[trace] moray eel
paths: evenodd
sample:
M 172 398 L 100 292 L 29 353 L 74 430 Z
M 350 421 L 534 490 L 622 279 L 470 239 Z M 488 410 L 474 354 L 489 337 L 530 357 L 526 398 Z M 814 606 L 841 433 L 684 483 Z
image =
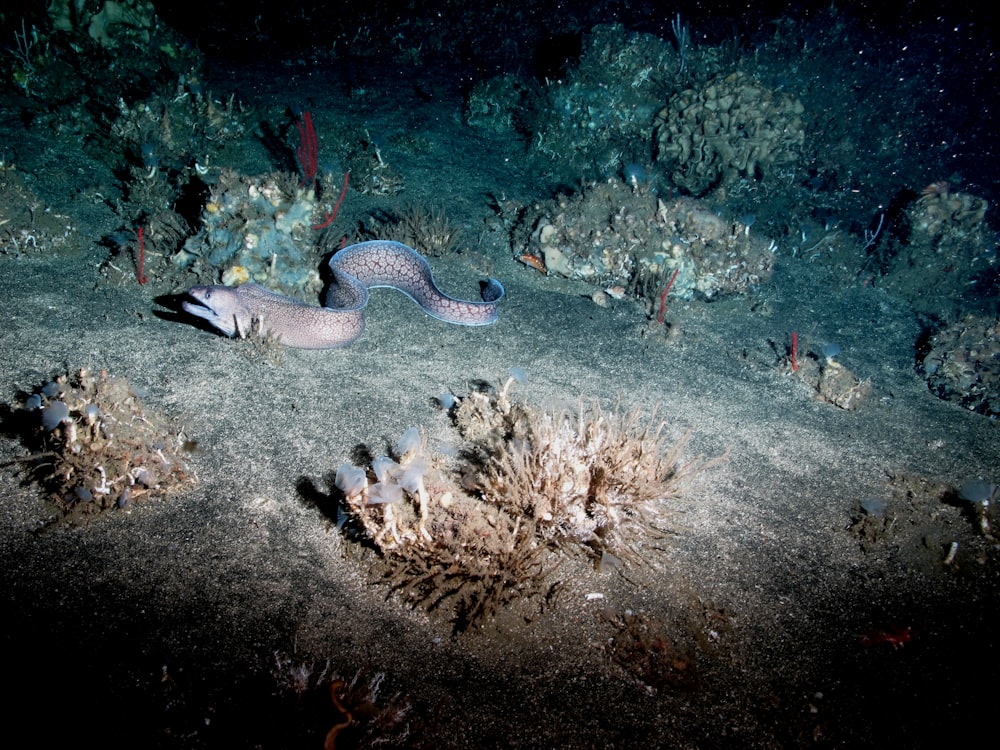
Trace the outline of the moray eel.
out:
M 263 335 L 273 336 L 284 346 L 307 349 L 324 349 L 350 345 L 362 334 L 365 325 L 364 310 L 369 298 L 369 289 L 379 287 L 393 288 L 409 296 L 429 315 L 445 322 L 469 326 L 487 325 L 496 322 L 498 304 L 505 294 L 499 281 L 489 278 L 481 290 L 482 302 L 459 300 L 446 295 L 436 286 L 430 266 L 425 258 L 407 245 L 395 241 L 375 240 L 351 245 L 335 253 L 328 263 L 334 275 L 321 307 L 311 306 L 253 283 L 232 287 L 215 285 L 191 287 L 186 294 L 195 301 L 181 305 L 186 312 L 203 319 L 227 336 L 246 337 L 255 328 Z

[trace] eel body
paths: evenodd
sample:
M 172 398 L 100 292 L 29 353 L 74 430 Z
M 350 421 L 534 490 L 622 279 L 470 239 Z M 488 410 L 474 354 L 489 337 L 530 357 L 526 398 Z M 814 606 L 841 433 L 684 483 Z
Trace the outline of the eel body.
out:
M 500 281 L 490 278 L 482 285 L 482 302 L 456 299 L 446 295 L 436 286 L 430 266 L 425 258 L 407 245 L 395 241 L 375 240 L 351 245 L 334 254 L 328 262 L 334 276 L 327 290 L 322 307 L 312 306 L 252 283 L 231 287 L 217 285 L 192 287 L 187 293 L 194 302 L 183 302 L 184 311 L 203 319 L 228 336 L 244 337 L 255 329 L 289 347 L 311 349 L 325 349 L 349 345 L 361 335 L 365 326 L 364 310 L 369 298 L 369 289 L 379 287 L 393 288 L 409 296 L 429 315 L 445 322 L 469 326 L 487 325 L 496 321 L 498 304 L 505 294 Z

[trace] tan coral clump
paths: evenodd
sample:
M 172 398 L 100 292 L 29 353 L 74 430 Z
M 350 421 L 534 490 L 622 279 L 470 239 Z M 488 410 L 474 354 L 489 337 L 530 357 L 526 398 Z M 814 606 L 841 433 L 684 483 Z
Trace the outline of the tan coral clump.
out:
M 444 457 L 430 453 L 415 427 L 408 429 L 401 437 L 392 456 L 380 456 L 366 470 L 346 463 L 337 470 L 336 485 L 343 492 L 348 514 L 380 552 L 387 565 L 383 579 L 406 599 L 432 610 L 447 603 L 452 609 L 458 630 L 482 618 L 492 615 L 507 602 L 541 593 L 546 584 L 541 555 L 544 546 L 537 541 L 532 523 L 486 505 L 464 486 L 462 472 L 448 471 Z
M 134 390 L 124 379 L 83 368 L 71 376 L 62 374 L 29 397 L 26 408 L 39 414 L 38 427 L 25 436 L 26 441 L 39 449 L 35 454 L 34 474 L 71 521 L 114 508 L 125 508 L 142 499 L 167 496 L 196 480 L 181 453 L 194 444 L 162 417 L 145 408 Z
M 474 389 L 454 406 L 453 416 L 464 441 L 459 462 L 430 452 L 415 427 L 405 432 L 391 457 L 381 456 L 365 468 L 344 464 L 338 469 L 336 484 L 343 494 L 348 515 L 380 552 L 388 566 L 384 578 L 410 601 L 432 609 L 447 603 L 452 606 L 459 629 L 495 613 L 502 605 L 545 593 L 556 585 L 549 574 L 560 565 L 563 553 L 582 550 L 596 561 L 611 555 L 627 558 L 637 555 L 643 537 L 664 535 L 664 500 L 677 497 L 689 480 L 715 462 L 699 458 L 685 463 L 680 460 L 688 437 L 670 441 L 665 423 L 654 414 L 645 419 L 639 410 L 606 412 L 598 406 L 582 406 L 573 413 L 537 410 L 512 397 L 513 377 L 502 386 Z
M 682 465 L 680 459 L 688 439 L 687 434 L 672 443 L 665 434 L 666 423 L 654 414 L 644 419 L 639 410 L 604 412 L 597 403 L 587 406 L 581 403 L 576 412 L 529 412 L 524 438 L 514 439 L 492 456 L 481 478 L 483 498 L 533 520 L 542 540 L 560 545 L 574 541 L 598 552 L 622 553 L 641 533 L 659 533 L 663 512 L 662 501 L 678 496 L 688 480 L 708 466 L 701 458 Z
M 969 241 L 970 237 L 981 230 L 989 204 L 985 199 L 963 192 L 951 192 L 948 182 L 937 182 L 926 187 L 912 209 L 907 213 L 914 232 L 940 243 L 952 238 L 952 244 L 957 245 L 960 240 Z M 954 239 L 948 234 L 957 235 Z

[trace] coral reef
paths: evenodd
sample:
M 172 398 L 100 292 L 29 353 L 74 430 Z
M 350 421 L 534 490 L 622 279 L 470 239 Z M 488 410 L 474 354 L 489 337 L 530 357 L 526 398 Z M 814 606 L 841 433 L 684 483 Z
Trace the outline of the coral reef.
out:
M 590 185 L 576 195 L 559 197 L 526 210 L 521 228 L 514 230 L 514 247 L 525 247 L 544 260 L 547 272 L 585 281 L 600 287 L 621 287 L 628 293 L 648 300 L 651 310 L 674 271 L 680 269 L 670 293 L 683 299 L 712 299 L 722 294 L 741 293 L 769 278 L 774 264 L 774 243 L 739 222 L 726 220 L 697 200 L 688 197 L 665 202 L 646 189 L 629 186 L 617 178 Z
M 467 126 L 499 133 L 512 133 L 525 126 L 521 121 L 530 102 L 530 89 L 519 77 L 508 74 L 481 81 L 474 86 L 467 96 L 463 110 L 463 120 Z
M 995 417 L 1000 416 L 1000 318 L 969 315 L 963 319 L 942 329 L 930 337 L 918 368 L 932 392 L 941 399 L 955 402 L 972 411 Z
M 137 394 L 125 380 L 84 368 L 71 375 L 61 375 L 26 398 L 24 409 L 37 415 L 23 437 L 33 451 L 33 474 L 70 519 L 77 519 L 114 508 L 123 508 L 148 498 L 164 497 L 193 482 L 194 478 L 181 454 L 191 445 L 185 436 L 160 416 L 144 408 Z
M 714 77 L 702 90 L 688 89 L 673 97 L 656 116 L 655 126 L 658 162 L 664 166 L 674 184 L 696 196 L 701 196 L 718 187 L 733 183 L 741 178 L 755 181 L 764 180 L 772 165 L 792 162 L 806 139 L 802 121 L 803 106 L 799 100 L 787 94 L 775 94 L 743 72 Z
M 0 163 L 0 254 L 19 255 L 56 249 L 68 244 L 69 240 L 75 235 L 76 229 L 69 216 L 54 213 L 26 182 L 24 177 L 13 164 Z
M 628 160 L 648 160 L 651 124 L 655 114 L 675 85 L 682 66 L 677 51 L 667 42 L 651 34 L 628 33 L 621 24 L 596 25 L 583 39 L 579 62 L 558 76 L 548 77 L 542 87 L 509 74 L 478 82 L 468 95 L 462 116 L 469 126 L 501 133 L 518 133 L 530 142 L 530 148 L 537 153 L 576 169 L 594 171 L 605 176 L 617 173 Z
M 543 154 L 580 167 L 595 169 L 604 176 L 617 172 L 625 161 L 648 158 L 650 130 L 654 115 L 673 87 L 680 71 L 681 62 L 677 52 L 671 44 L 651 34 L 627 33 L 621 24 L 595 26 L 584 38 L 579 64 L 558 79 L 547 82 L 536 114 L 529 124 L 533 148 Z
M 123 174 L 127 200 L 144 213 L 152 213 L 169 207 L 186 185 L 207 175 L 209 165 L 222 161 L 221 154 L 227 145 L 246 136 L 248 114 L 232 94 L 226 101 L 217 101 L 203 87 L 195 70 L 175 80 L 173 92 L 164 91 L 139 101 L 128 103 L 122 98 L 117 101 L 117 116 L 111 124 L 109 145 L 124 163 Z
M 23 24 L 17 36 L 13 64 L 3 73 L 24 95 L 41 104 L 54 121 L 72 122 L 104 117 L 100 110 L 119 98 L 131 98 L 139 91 L 149 91 L 152 82 L 191 70 L 200 65 L 201 57 L 186 40 L 157 18 L 153 4 L 147 0 L 106 0 L 102 3 L 77 0 L 54 0 L 48 4 L 46 16 L 35 16 L 38 23 L 28 28 Z M 69 105 L 74 113 L 60 112 L 51 105 Z
M 76 28 L 86 28 L 88 35 L 103 47 L 113 48 L 127 41 L 136 45 L 148 44 L 155 19 L 155 10 L 152 2 L 145 0 L 105 0 L 99 12 L 94 12 L 85 7 L 85 3 L 68 0 L 53 0 L 48 7 L 48 13 L 54 29 L 62 31 L 70 31 Z
M 678 496 L 687 482 L 714 462 L 700 458 L 681 463 L 686 437 L 670 444 L 664 432 L 665 423 L 652 416 L 581 406 L 575 413 L 538 411 L 511 397 L 513 377 L 501 387 L 473 390 L 452 407 L 456 425 L 465 442 L 459 465 L 429 452 L 415 427 L 405 431 L 391 458 L 382 455 L 364 469 L 346 463 L 338 469 L 336 482 L 351 517 L 386 559 L 388 583 L 412 601 L 433 609 L 448 601 L 459 630 L 491 615 L 508 602 L 546 593 L 555 583 L 549 574 L 559 565 L 559 553 L 583 550 L 596 561 L 620 560 L 638 554 L 642 539 L 663 534 L 664 500 Z
M 344 170 L 351 172 L 350 185 L 363 194 L 383 196 L 396 195 L 405 189 L 405 179 L 390 163 L 386 142 L 381 136 L 373 135 L 366 127 L 352 124 L 333 129 L 329 134 Z M 402 150 L 420 150 L 420 138 L 411 134 L 403 134 L 391 140 L 392 148 Z

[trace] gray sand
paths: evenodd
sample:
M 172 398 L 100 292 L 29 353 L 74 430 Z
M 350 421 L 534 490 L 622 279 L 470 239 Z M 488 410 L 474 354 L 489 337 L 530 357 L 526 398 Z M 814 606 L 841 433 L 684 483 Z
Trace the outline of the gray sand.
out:
M 15 708 L 40 717 L 72 716 L 55 734 L 166 746 L 284 746 L 328 713 L 328 729 L 339 716 L 331 708 L 305 709 L 274 674 L 276 659 L 365 682 L 384 672 L 383 694 L 412 704 L 410 744 L 437 747 L 789 746 L 820 736 L 851 744 L 921 745 L 925 736 L 964 735 L 981 703 L 960 691 L 963 680 L 996 676 L 987 654 L 995 603 L 995 558 L 962 510 L 911 488 L 987 475 L 999 464 L 994 423 L 933 398 L 911 368 L 916 325 L 906 308 L 877 289 L 835 290 L 806 266 L 783 261 L 771 286 L 762 291 L 767 313 L 752 313 L 746 300 L 670 304 L 671 339 L 632 302 L 600 309 L 577 287 L 508 264 L 503 273 L 508 292 L 497 326 L 470 330 L 430 320 L 398 293 L 375 292 L 364 338 L 349 349 L 320 352 L 288 351 L 275 367 L 247 346 L 154 314 L 153 289 L 95 281 L 97 258 L 83 252 L 75 257 L 1 259 L 4 304 L 10 320 L 0 340 L 8 398 L 33 390 L 53 374 L 82 366 L 104 368 L 131 381 L 149 407 L 172 416 L 200 446 L 189 462 L 201 482 L 179 496 L 104 515 L 83 526 L 39 528 L 55 511 L 13 465 L 5 467 L 1 509 L 7 649 L 14 657 Z M 333 472 L 358 443 L 383 451 L 407 426 L 418 425 L 432 444 L 456 444 L 458 434 L 430 400 L 446 388 L 464 394 L 471 379 L 496 380 L 514 365 L 527 370 L 521 397 L 537 406 L 571 404 L 582 397 L 662 409 L 673 435 L 692 430 L 689 454 L 730 452 L 730 462 L 701 476 L 671 506 L 677 535 L 642 546 L 640 564 L 606 574 L 571 556 L 554 575 L 564 584 L 552 601 L 525 603 L 462 634 L 453 634 L 447 611 L 411 609 L 371 578 L 371 555 L 336 532 L 329 496 Z M 782 342 L 793 326 L 837 329 L 850 368 L 872 379 L 875 394 L 855 413 L 820 402 L 809 384 L 785 372 L 768 340 Z M 634 660 L 612 660 L 609 639 L 624 638 L 608 619 L 630 611 L 685 654 L 683 678 L 655 684 Z M 849 529 L 864 496 L 887 498 L 894 527 L 868 545 Z M 473 286 L 474 271 L 459 259 L 434 261 L 442 286 L 457 295 Z M 867 632 L 911 626 L 916 637 L 898 649 L 858 639 Z M 955 565 L 941 565 L 950 541 L 961 541 Z M 4 440 L 4 459 L 25 455 L 18 443 Z

